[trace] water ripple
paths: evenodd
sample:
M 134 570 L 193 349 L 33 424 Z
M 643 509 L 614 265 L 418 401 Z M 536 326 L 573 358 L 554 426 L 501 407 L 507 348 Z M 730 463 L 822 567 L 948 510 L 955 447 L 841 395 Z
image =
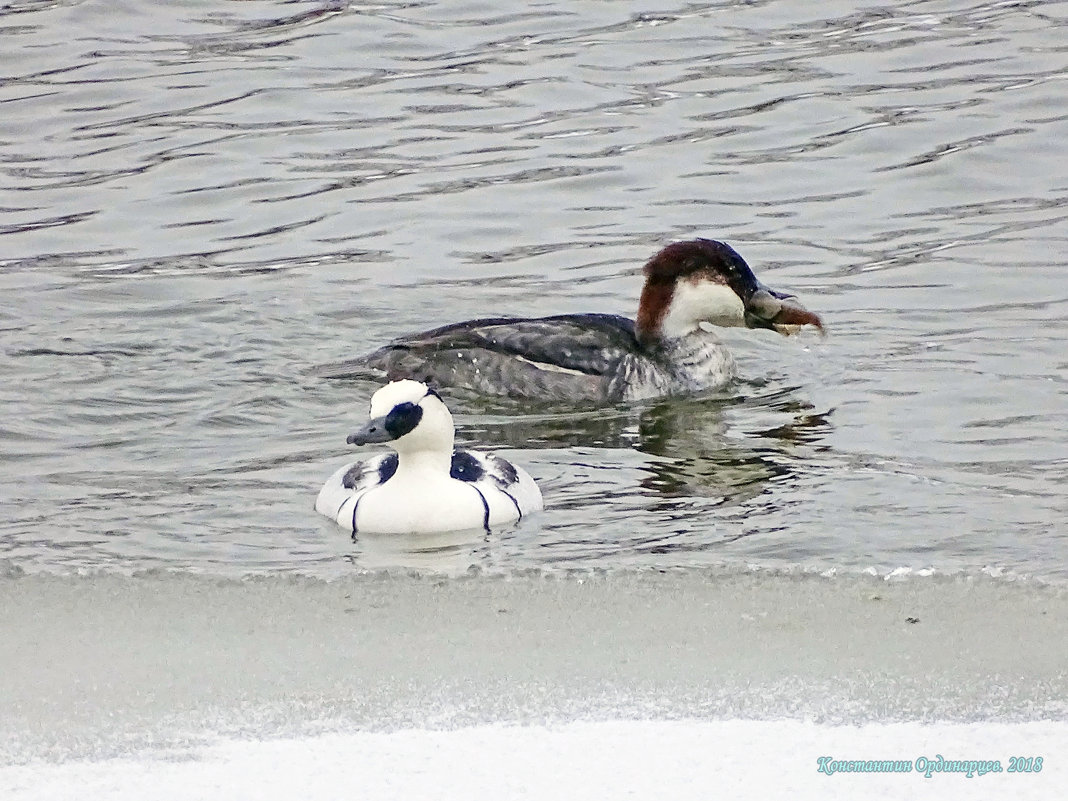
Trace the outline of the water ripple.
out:
M 670 238 L 704 235 L 730 240 L 770 285 L 795 292 L 829 321 L 826 340 L 728 332 L 741 380 L 708 398 L 594 412 L 510 406 L 452 397 L 462 443 L 508 449 L 542 481 L 550 508 L 540 517 L 473 547 L 448 549 L 451 562 L 551 569 L 700 566 L 732 561 L 773 566 L 1003 568 L 1049 577 L 1068 574 L 1055 529 L 1064 515 L 1066 381 L 1062 337 L 1068 304 L 1063 263 L 1068 183 L 1063 164 L 1064 22 L 1050 3 L 962 0 L 853 9 L 781 2 L 669 4 L 641 14 L 615 4 L 550 4 L 486 14 L 438 3 L 249 2 L 170 7 L 20 1 L 0 7 L 0 34 L 11 55 L 0 68 L 0 290 L 2 453 L 0 550 L 30 567 L 184 566 L 222 571 L 321 570 L 371 553 L 310 514 L 311 497 L 333 464 L 352 457 L 342 434 L 365 413 L 371 379 L 324 380 L 317 367 L 344 362 L 400 333 L 485 314 L 634 313 L 643 260 Z

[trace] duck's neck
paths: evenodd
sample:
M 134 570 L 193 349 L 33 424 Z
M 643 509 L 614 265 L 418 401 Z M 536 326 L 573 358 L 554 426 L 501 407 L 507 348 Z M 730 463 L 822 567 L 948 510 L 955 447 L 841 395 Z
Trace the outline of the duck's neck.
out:
M 649 279 L 645 283 L 641 293 L 637 315 L 635 321 L 635 331 L 637 339 L 641 346 L 648 349 L 654 348 L 661 341 L 663 320 L 669 309 L 674 291 L 674 283 Z
M 695 355 L 710 347 L 723 346 L 716 334 L 703 328 L 697 323 L 687 330 L 668 335 L 661 330 L 638 333 L 638 340 L 644 350 L 652 357 L 667 358 L 674 362 Z
M 668 338 L 660 337 L 643 346 L 647 358 L 639 362 L 651 373 L 643 378 L 651 384 L 662 384 L 662 394 L 669 394 L 683 388 L 698 391 L 719 385 L 734 373 L 735 367 L 731 354 L 715 333 L 698 327 L 685 335 Z
M 452 454 L 450 450 L 425 450 L 398 452 L 398 464 L 395 476 L 403 480 L 426 480 L 426 478 L 448 478 L 450 474 Z
M 722 384 L 724 380 L 734 374 L 735 368 L 734 361 L 729 351 L 714 332 L 698 327 L 683 336 L 673 338 L 664 342 L 663 347 L 676 371 L 685 377 L 697 389 L 704 389 Z

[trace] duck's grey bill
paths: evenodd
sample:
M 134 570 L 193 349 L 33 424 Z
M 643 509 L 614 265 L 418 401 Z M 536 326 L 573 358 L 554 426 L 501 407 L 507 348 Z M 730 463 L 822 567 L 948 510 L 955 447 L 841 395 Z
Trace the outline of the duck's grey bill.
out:
M 393 437 L 386 428 L 385 421 L 385 417 L 378 417 L 370 420 L 358 430 L 347 437 L 347 444 L 354 445 L 364 445 L 391 441 Z

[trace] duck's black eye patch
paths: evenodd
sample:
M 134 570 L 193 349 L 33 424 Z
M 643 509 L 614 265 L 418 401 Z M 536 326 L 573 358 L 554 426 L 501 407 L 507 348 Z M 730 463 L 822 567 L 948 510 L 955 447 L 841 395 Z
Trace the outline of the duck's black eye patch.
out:
M 423 412 L 421 407 L 410 402 L 406 402 L 394 406 L 385 418 L 384 427 L 393 439 L 397 439 L 411 432 L 420 422 Z

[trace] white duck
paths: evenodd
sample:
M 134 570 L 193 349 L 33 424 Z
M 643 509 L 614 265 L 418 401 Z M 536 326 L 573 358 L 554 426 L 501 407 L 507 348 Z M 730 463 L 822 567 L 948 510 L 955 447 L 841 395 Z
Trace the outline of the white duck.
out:
M 401 379 L 380 388 L 371 398 L 369 422 L 346 439 L 349 444 L 388 443 L 395 453 L 382 454 L 340 468 L 326 482 L 316 500 L 315 509 L 353 533 L 411 533 L 483 528 L 516 520 L 544 506 L 539 488 L 526 471 L 495 455 L 453 449 L 454 426 L 451 414 L 438 394 L 421 382 Z

